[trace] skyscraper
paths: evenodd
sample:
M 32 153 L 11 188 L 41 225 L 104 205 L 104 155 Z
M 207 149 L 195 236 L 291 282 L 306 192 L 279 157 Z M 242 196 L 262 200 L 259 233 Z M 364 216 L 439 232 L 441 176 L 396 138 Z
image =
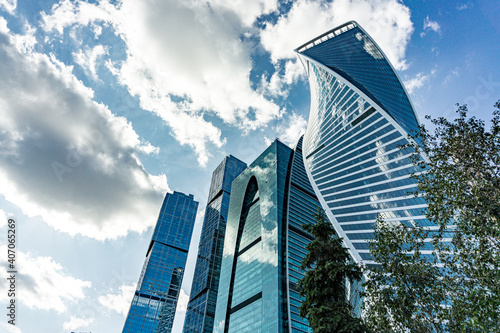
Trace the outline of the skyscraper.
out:
M 233 181 L 226 231 L 214 327 L 214 332 L 311 332 L 306 319 L 299 318 L 298 307 L 302 303 L 296 287 L 304 272 L 298 267 L 306 253 L 305 246 L 313 237 L 301 229 L 301 225 L 313 221 L 313 216 L 320 206 L 306 176 L 302 159 L 301 139 L 294 150 L 276 140 L 244 171 Z
M 233 156 L 227 156 L 213 172 L 211 184 L 200 239 L 197 261 L 190 295 L 190 299 L 186 313 L 183 333 L 212 333 L 213 325 L 219 282 L 220 270 L 230 195 L 232 182 L 248 165 Z
M 418 121 L 406 92 L 398 76 L 378 46 L 356 22 L 349 22 L 316 38 L 295 50 L 307 71 L 311 94 L 311 109 L 306 133 L 293 151 L 277 140 L 249 166 L 233 183 L 228 218 L 214 328 L 214 332 L 311 332 L 306 321 L 298 316 L 298 308 L 301 303 L 296 284 L 303 274 L 299 267 L 311 237 L 300 228 L 301 224 L 309 222 L 319 206 L 323 207 L 339 236 L 343 238 L 354 260 L 359 263 L 373 264 L 367 241 L 374 238 L 373 229 L 378 215 L 392 222 L 412 226 L 436 227 L 425 218 L 426 202 L 421 198 L 406 195 L 416 190 L 416 182 L 408 176 L 419 171 L 412 163 L 413 148 L 399 148 L 411 140 L 407 136 L 418 131 Z M 348 297 L 356 314 L 360 314 L 359 286 L 351 285 Z
M 410 226 L 424 226 L 434 228 L 433 224 L 425 218 L 426 203 L 423 198 L 406 195 L 417 190 L 416 180 L 410 178 L 410 174 L 421 171 L 413 165 L 411 157 L 413 148 L 399 149 L 409 142 L 408 135 L 418 132 L 418 121 L 408 96 L 398 76 L 381 50 L 367 33 L 355 22 L 348 22 L 300 46 L 296 51 L 306 70 L 310 84 L 311 102 L 309 121 L 305 135 L 303 152 L 308 178 L 328 217 L 352 254 L 355 261 L 373 264 L 367 241 L 374 238 L 373 229 L 378 214 L 386 220 Z
M 167 333 L 171 331 L 189 247 L 199 202 L 194 201 L 193 195 L 188 195 L 178 192 L 172 194 L 167 193 L 164 200 L 154 232 L 146 255 L 146 259 L 141 273 L 136 291 L 123 329 L 123 333 Z

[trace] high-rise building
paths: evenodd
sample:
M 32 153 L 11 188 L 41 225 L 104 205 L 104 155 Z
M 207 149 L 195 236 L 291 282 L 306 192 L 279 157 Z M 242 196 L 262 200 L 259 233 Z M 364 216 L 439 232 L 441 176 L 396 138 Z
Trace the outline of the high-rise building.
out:
M 248 165 L 233 156 L 227 156 L 213 172 L 210 190 L 201 233 L 198 254 L 190 296 L 190 300 L 186 312 L 183 333 L 212 333 L 216 305 L 222 255 L 230 195 L 232 182 Z
M 189 246 L 197 212 L 198 202 L 194 201 L 193 195 L 188 195 L 178 192 L 167 193 L 164 200 L 154 232 L 147 253 L 146 258 L 124 327 L 123 333 L 167 333 L 171 331 L 181 284 L 186 263 Z
M 296 51 L 306 70 L 310 84 L 311 98 L 310 116 L 306 133 L 293 151 L 277 140 L 262 154 L 233 182 L 231 195 L 214 327 L 215 333 L 240 332 L 311 332 L 306 321 L 298 316 L 298 307 L 301 303 L 296 284 L 303 274 L 299 267 L 311 237 L 300 228 L 301 224 L 309 222 L 319 206 L 323 207 L 339 236 L 343 238 L 354 260 L 359 263 L 373 264 L 367 241 L 374 238 L 373 230 L 377 215 L 391 222 L 412 226 L 436 227 L 425 218 L 426 202 L 421 198 L 407 195 L 417 190 L 416 182 L 409 175 L 420 171 L 412 163 L 413 148 L 400 148 L 411 141 L 407 135 L 417 133 L 419 124 L 407 94 L 397 74 L 379 47 L 356 22 L 349 22 L 316 38 L 300 47 Z M 360 314 L 359 285 L 351 285 L 348 297 L 356 314 Z
M 308 179 L 339 236 L 343 238 L 355 261 L 374 264 L 367 241 L 374 238 L 373 228 L 378 214 L 387 221 L 412 226 L 436 227 L 425 217 L 426 202 L 420 197 L 406 196 L 417 190 L 416 181 L 409 175 L 421 171 L 413 165 L 411 157 L 413 148 L 400 149 L 411 140 L 408 135 L 417 133 L 419 124 L 410 100 L 400 79 L 382 51 L 368 34 L 355 22 L 348 22 L 300 46 L 296 51 L 306 70 L 310 85 L 311 105 L 309 120 L 304 139 L 303 152 Z
M 314 221 L 314 216 L 320 206 L 305 173 L 301 149 L 301 139 L 294 151 L 277 140 L 264 151 L 232 184 L 221 271 L 214 327 L 214 332 L 311 332 L 307 320 L 299 317 L 298 308 L 302 300 L 298 293 L 297 283 L 304 276 L 299 265 L 306 254 L 305 247 L 313 237 L 301 229 L 302 224 Z

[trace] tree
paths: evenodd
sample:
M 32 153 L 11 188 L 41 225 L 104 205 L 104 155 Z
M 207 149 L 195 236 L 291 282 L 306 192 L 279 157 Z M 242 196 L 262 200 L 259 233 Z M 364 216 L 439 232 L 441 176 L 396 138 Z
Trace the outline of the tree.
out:
M 302 262 L 301 269 L 307 270 L 304 277 L 299 283 L 300 294 L 306 298 L 300 307 L 300 315 L 308 320 L 314 333 L 329 333 L 333 332 L 346 333 L 357 333 L 368 332 L 361 319 L 355 317 L 352 312 L 352 308 L 347 298 L 346 283 L 348 279 L 352 283 L 361 279 L 362 275 L 360 267 L 350 260 L 350 256 L 342 244 L 342 239 L 338 238 L 331 224 L 325 217 L 323 212 L 320 208 L 315 216 L 316 223 L 303 225 L 303 229 L 314 236 L 314 240 L 305 247 L 308 253 Z
M 435 128 L 433 134 L 423 126 L 415 137 L 417 143 L 411 144 L 415 150 L 414 161 L 424 172 L 411 175 L 418 183 L 418 191 L 428 203 L 427 218 L 439 227 L 438 233 L 433 235 L 434 255 L 426 261 L 422 259 L 421 250 L 424 245 L 424 239 L 430 236 L 421 228 L 408 228 L 400 225 L 390 227 L 382 221 L 378 221 L 375 240 L 372 244 L 372 252 L 381 269 L 372 269 L 370 273 L 371 278 L 366 285 L 367 297 L 368 322 L 373 326 L 377 319 L 387 324 L 400 325 L 413 331 L 410 325 L 413 318 L 417 318 L 437 332 L 443 329 L 450 332 L 500 332 L 500 102 L 497 102 L 489 131 L 484 122 L 468 115 L 467 106 L 458 106 L 458 117 L 451 122 L 444 118 L 430 119 Z M 405 313 L 404 308 L 409 306 L 412 310 Z
M 365 322 L 373 331 L 380 332 L 443 332 L 443 308 L 441 305 L 447 301 L 445 281 L 441 278 L 440 268 L 436 265 L 437 257 L 425 257 L 420 253 L 426 247 L 425 240 L 429 237 L 427 231 L 420 227 L 408 227 L 400 223 L 394 224 L 378 218 L 375 230 L 375 238 L 370 244 L 371 252 L 373 259 L 380 264 L 367 271 L 367 279 L 364 284 L 365 292 Z
M 449 309 L 448 317 L 450 331 L 465 332 L 500 332 L 500 133 L 500 102 L 497 102 L 489 130 L 485 128 L 485 122 L 467 115 L 467 106 L 458 106 L 458 118 L 451 122 L 443 117 L 431 120 L 436 127 L 433 135 L 422 126 L 420 136 L 422 145 L 413 147 L 422 151 L 429 159 L 417 162 L 427 172 L 414 176 L 418 181 L 419 189 L 428 203 L 427 217 L 438 224 L 441 232 L 454 228 L 451 242 L 442 242 L 436 239 L 436 249 L 441 260 L 450 273 L 446 276 L 452 305 Z

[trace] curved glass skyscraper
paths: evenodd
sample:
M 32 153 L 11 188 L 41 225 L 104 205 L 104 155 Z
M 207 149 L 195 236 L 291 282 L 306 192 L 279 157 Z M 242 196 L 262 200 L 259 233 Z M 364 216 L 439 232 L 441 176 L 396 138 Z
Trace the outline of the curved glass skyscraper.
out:
M 311 93 L 311 111 L 306 133 L 292 150 L 277 140 L 234 180 L 232 185 L 214 325 L 214 333 L 274 332 L 303 333 L 312 332 L 306 319 L 300 318 L 298 309 L 302 301 L 298 289 L 298 282 L 305 272 L 300 269 L 300 264 L 306 253 L 305 247 L 313 238 L 300 227 L 305 223 L 314 222 L 313 216 L 321 206 L 350 251 L 354 260 L 359 263 L 373 264 L 367 241 L 373 238 L 373 228 L 378 214 L 389 221 L 410 226 L 431 224 L 425 217 L 426 204 L 423 199 L 406 195 L 417 190 L 416 182 L 408 176 L 419 171 L 413 165 L 411 157 L 413 148 L 399 149 L 409 142 L 408 134 L 418 130 L 418 122 L 406 92 L 393 68 L 373 40 L 354 22 L 349 22 L 318 37 L 295 50 L 307 71 Z M 357 316 L 362 312 L 358 283 L 350 285 L 348 297 Z
M 339 235 L 343 238 L 355 261 L 370 264 L 371 258 L 367 240 L 372 239 L 374 224 L 378 214 L 386 220 L 410 226 L 420 225 L 427 226 L 432 225 L 425 217 L 426 202 L 421 198 L 406 195 L 417 190 L 416 181 L 408 177 L 412 173 L 419 172 L 410 158 L 413 149 L 409 148 L 403 150 L 399 147 L 408 143 L 408 134 L 414 134 L 418 129 L 418 121 L 407 94 L 398 76 L 381 50 L 367 33 L 355 22 L 349 22 L 322 35 L 299 47 L 296 51 L 306 70 L 310 84 L 311 106 L 308 125 L 304 139 L 303 155 L 307 174 L 314 191 Z
M 311 235 L 302 230 L 301 226 L 306 223 L 314 222 L 314 216 L 320 206 L 306 175 L 302 158 L 302 138 L 293 150 L 277 140 L 269 147 L 244 171 L 232 183 L 230 200 L 214 326 L 214 332 L 219 333 L 295 332 L 300 333 L 311 332 L 307 320 L 300 317 L 298 308 L 302 301 L 298 289 L 298 281 L 302 278 L 304 273 L 299 267 L 306 254 L 305 246 L 313 239 Z

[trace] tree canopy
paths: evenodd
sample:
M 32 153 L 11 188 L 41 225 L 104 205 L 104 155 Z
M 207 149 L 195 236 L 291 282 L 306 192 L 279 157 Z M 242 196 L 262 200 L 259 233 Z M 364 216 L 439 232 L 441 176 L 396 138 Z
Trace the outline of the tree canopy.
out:
M 304 277 L 299 284 L 301 296 L 306 297 L 300 307 L 300 316 L 307 318 L 314 333 L 329 333 L 333 332 L 346 333 L 357 333 L 368 332 L 361 319 L 355 317 L 352 312 L 352 308 L 347 298 L 347 281 L 353 282 L 361 280 L 362 272 L 359 266 L 350 260 L 350 255 L 342 244 L 342 239 L 338 238 L 331 224 L 326 218 L 323 211 L 319 209 L 315 217 L 316 223 L 303 225 L 303 229 L 313 235 L 315 239 L 306 246 L 308 253 L 302 262 L 301 269 L 307 270 Z
M 441 278 L 440 268 L 436 264 L 436 258 L 432 256 L 424 256 L 421 251 L 426 248 L 427 231 L 422 228 L 405 226 L 400 223 L 395 224 L 378 219 L 375 233 L 375 238 L 370 245 L 373 260 L 381 264 L 367 270 L 367 279 L 364 285 L 365 291 L 365 322 L 374 332 L 442 332 L 444 328 L 440 324 L 443 316 L 441 304 L 447 301 L 445 283 Z
M 428 204 L 426 218 L 436 224 L 438 232 L 429 237 L 426 228 L 407 228 L 403 226 L 388 226 L 387 222 L 379 221 L 371 251 L 382 269 L 370 271 L 372 278 L 367 285 L 367 296 L 373 300 L 371 310 L 368 302 L 368 318 L 373 323 L 377 317 L 389 321 L 394 325 L 409 325 L 410 321 L 418 318 L 434 327 L 431 331 L 446 330 L 450 332 L 500 332 L 500 103 L 497 101 L 489 129 L 483 120 L 468 116 L 467 106 L 459 106 L 457 111 L 458 117 L 451 121 L 443 117 L 430 120 L 435 129 L 431 132 L 423 126 L 415 137 L 417 143 L 409 144 L 415 149 L 414 162 L 423 172 L 411 176 L 418 181 L 417 195 L 422 195 Z M 434 254 L 426 260 L 422 260 L 421 250 L 425 239 L 433 237 Z M 382 302 L 388 300 L 387 306 L 381 306 Z M 385 282 L 392 287 L 382 287 Z

